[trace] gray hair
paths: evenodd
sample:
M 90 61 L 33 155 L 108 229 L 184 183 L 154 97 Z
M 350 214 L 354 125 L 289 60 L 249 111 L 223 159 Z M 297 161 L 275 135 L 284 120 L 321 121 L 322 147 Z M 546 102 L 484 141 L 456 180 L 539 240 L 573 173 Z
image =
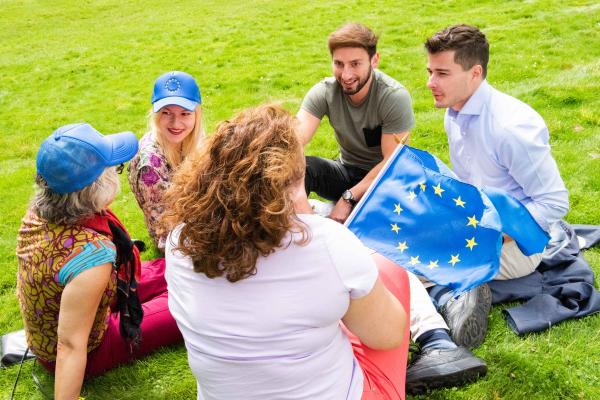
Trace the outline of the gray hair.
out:
M 51 223 L 62 225 L 70 225 L 92 216 L 92 215 L 105 209 L 116 196 L 120 189 L 120 182 L 115 168 L 111 167 L 106 169 L 94 182 L 82 189 L 76 192 L 61 194 L 55 192 L 49 188 L 45 180 L 38 174 L 36 177 L 37 191 L 30 205 L 31 210 L 39 216 Z

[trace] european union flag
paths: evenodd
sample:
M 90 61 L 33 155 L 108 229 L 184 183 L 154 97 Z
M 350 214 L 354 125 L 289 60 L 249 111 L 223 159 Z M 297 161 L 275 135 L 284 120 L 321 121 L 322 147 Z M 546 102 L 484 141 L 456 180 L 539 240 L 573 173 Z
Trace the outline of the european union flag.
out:
M 434 156 L 429 153 L 407 146 L 400 145 L 345 223 L 366 245 L 418 275 L 422 275 L 435 283 L 450 287 L 457 295 L 492 279 L 498 273 L 503 231 L 512 237 L 526 255 L 542 252 L 549 238 L 521 203 L 505 192 L 498 189 L 488 188 L 481 189 L 458 180 L 450 169 Z

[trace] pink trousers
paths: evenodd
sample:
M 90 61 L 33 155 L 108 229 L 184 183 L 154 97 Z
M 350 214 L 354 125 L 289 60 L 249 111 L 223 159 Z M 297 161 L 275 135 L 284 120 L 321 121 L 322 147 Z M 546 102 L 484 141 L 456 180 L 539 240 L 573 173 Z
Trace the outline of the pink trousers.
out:
M 407 321 L 402 343 L 400 347 L 390 350 L 374 350 L 361 343 L 359 339 L 348 330 L 343 327 L 351 342 L 354 353 L 363 371 L 364 381 L 362 400 L 369 400 L 383 399 L 388 400 L 405 399 L 405 386 L 409 339 L 410 303 L 410 294 L 408 277 L 406 271 L 379 254 L 374 254 L 373 257 L 379 269 L 379 276 L 386 287 L 402 304 L 407 314 Z
M 168 308 L 168 300 L 167 285 L 164 277 L 165 267 L 165 261 L 163 257 L 149 262 L 142 262 L 141 280 L 138 285 L 138 291 L 144 312 L 143 320 L 141 325 L 142 339 L 138 347 L 131 348 L 129 344 L 122 338 L 119 332 L 119 314 L 115 312 L 110 315 L 107 329 L 102 342 L 99 346 L 88 354 L 85 374 L 86 378 L 94 377 L 121 364 L 143 357 L 160 347 L 182 342 L 182 337 Z M 46 369 L 53 373 L 55 368 L 55 362 L 46 362 L 39 360 Z

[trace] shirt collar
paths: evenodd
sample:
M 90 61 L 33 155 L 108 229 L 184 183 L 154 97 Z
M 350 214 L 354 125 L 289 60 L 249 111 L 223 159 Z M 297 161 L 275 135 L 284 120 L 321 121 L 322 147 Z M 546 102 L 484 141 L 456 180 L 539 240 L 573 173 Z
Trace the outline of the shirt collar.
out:
M 477 89 L 465 104 L 459 112 L 457 112 L 450 108 L 448 110 L 450 116 L 455 117 L 460 114 L 461 115 L 480 115 L 484 104 L 485 104 L 489 97 L 491 93 L 491 86 L 487 82 L 487 80 L 483 80 Z

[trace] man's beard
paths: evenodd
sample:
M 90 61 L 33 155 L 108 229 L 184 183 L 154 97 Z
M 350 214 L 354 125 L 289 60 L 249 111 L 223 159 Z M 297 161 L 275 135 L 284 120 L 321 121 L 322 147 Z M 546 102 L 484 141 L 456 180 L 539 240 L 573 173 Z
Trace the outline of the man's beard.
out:
M 369 70 L 369 72 L 364 80 L 362 81 L 359 79 L 356 89 L 348 91 L 344 89 L 344 85 L 339 81 L 338 82 L 342 88 L 344 94 L 349 95 L 353 95 L 359 92 L 367 83 L 372 74 L 372 68 L 370 65 Z

